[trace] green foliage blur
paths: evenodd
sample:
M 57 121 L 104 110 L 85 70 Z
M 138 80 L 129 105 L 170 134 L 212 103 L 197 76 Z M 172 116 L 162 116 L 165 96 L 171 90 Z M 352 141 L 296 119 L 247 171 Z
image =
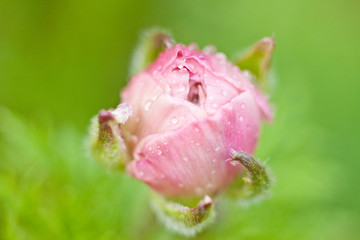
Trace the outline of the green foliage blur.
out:
M 235 201 L 223 199 L 218 202 L 216 223 L 193 239 L 360 239 L 360 126 L 360 2 L 356 0 L 306 0 L 298 1 L 276 0 L 244 0 L 222 1 L 207 0 L 101 1 L 75 0 L 0 0 L 0 205 L 0 239 L 87 239 L 185 239 L 168 231 L 154 217 L 148 206 L 149 190 L 145 185 L 123 174 L 109 172 L 87 158 L 84 142 L 90 118 L 101 109 L 115 107 L 119 102 L 119 91 L 126 84 L 132 51 L 142 30 L 155 26 L 169 29 L 178 42 L 187 43 L 196 42 L 201 47 L 211 43 L 230 57 L 265 36 L 275 36 L 276 48 L 272 64 L 275 78 L 271 92 L 271 100 L 276 111 L 275 123 L 264 127 L 256 156 L 265 161 L 272 169 L 277 180 L 270 199 L 245 209 L 238 206 Z

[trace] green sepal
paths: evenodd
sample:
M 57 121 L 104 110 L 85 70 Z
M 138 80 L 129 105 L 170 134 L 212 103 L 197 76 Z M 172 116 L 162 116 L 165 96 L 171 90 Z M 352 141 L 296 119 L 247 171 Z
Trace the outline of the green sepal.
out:
M 237 164 L 242 164 L 247 171 L 237 177 L 237 178 L 230 186 L 227 190 L 227 195 L 232 197 L 238 199 L 240 204 L 247 205 L 253 202 L 257 202 L 270 195 L 270 187 L 272 186 L 273 178 L 270 172 L 267 168 L 264 163 L 261 163 L 251 156 L 243 152 L 237 152 L 233 154 L 232 163 Z
M 89 134 L 89 138 L 87 144 L 89 148 L 92 157 L 99 162 L 112 169 L 118 169 L 123 170 L 127 161 L 130 159 L 127 152 L 126 145 L 123 139 L 121 125 L 125 123 L 130 115 L 132 114 L 131 109 L 129 106 L 123 104 L 118 106 L 115 110 L 111 109 L 109 111 L 105 110 L 101 110 L 99 114 L 92 118 Z
M 195 207 L 191 207 L 184 205 L 178 201 L 166 199 L 166 198 L 153 192 L 151 204 L 152 208 L 157 216 L 164 224 L 167 228 L 173 231 L 186 236 L 193 236 L 202 230 L 212 222 L 215 216 L 214 205 L 213 200 L 209 196 L 205 196 L 202 200 L 201 199 Z
M 255 81 L 259 87 L 263 89 L 267 87 L 267 77 L 272 56 L 273 50 L 275 46 L 275 42 L 273 38 L 267 37 L 262 39 L 249 48 L 232 62 L 239 67 L 243 71 L 249 71 L 253 76 Z
M 158 57 L 159 53 L 166 49 L 172 47 L 173 41 L 169 34 L 166 31 L 158 29 L 150 29 L 152 30 L 145 31 L 142 36 L 135 49 L 132 59 L 130 69 L 130 75 L 133 75 L 145 69 L 148 65 L 148 64 L 152 62 Z

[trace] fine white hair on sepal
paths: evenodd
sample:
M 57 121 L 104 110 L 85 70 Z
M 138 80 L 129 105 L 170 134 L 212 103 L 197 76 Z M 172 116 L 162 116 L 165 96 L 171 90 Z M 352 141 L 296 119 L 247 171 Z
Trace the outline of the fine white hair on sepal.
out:
M 249 198 L 242 198 L 237 200 L 237 204 L 241 207 L 244 208 L 248 208 L 253 205 L 259 204 L 260 203 L 264 200 L 271 198 L 271 188 L 273 188 L 276 182 L 276 180 L 275 176 L 272 171 L 268 166 L 265 166 L 265 162 L 269 160 L 268 158 L 266 161 L 262 161 L 262 163 L 264 166 L 266 170 L 266 172 L 270 182 L 270 188 L 261 193 Z M 258 161 L 260 162 L 259 158 Z
M 193 237 L 214 221 L 216 215 L 215 210 L 211 208 L 208 216 L 202 221 L 196 225 L 190 226 L 187 224 L 190 220 L 185 217 L 179 221 L 173 217 L 165 212 L 164 207 L 162 207 L 160 202 L 153 198 L 150 202 L 150 206 L 157 217 L 165 226 L 169 230 L 184 236 L 189 237 Z M 166 202 L 167 207 L 181 214 L 185 214 L 192 209 L 188 207 L 174 202 Z M 200 201 L 203 205 L 212 204 L 212 200 L 209 196 L 205 196 L 203 200 Z M 200 208 L 200 212 L 201 211 L 205 210 Z

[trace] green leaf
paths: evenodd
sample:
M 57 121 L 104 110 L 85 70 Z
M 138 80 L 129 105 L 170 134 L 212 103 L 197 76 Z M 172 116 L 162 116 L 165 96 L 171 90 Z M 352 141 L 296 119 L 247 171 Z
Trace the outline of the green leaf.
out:
M 266 88 L 267 82 L 267 76 L 272 56 L 273 50 L 275 46 L 275 42 L 273 38 L 267 37 L 262 39 L 256 43 L 233 61 L 241 70 L 246 70 L 250 72 L 254 76 L 257 83 L 261 88 Z
M 149 63 L 153 62 L 164 49 L 171 47 L 173 42 L 172 38 L 168 35 L 166 31 L 158 29 L 152 29 L 145 32 L 138 43 L 133 55 L 131 64 L 130 69 L 130 75 L 133 75 L 143 70 L 147 67 Z
M 199 201 L 196 207 L 192 208 L 184 205 L 174 200 L 169 200 L 159 195 L 154 193 L 152 200 L 151 205 L 154 211 L 158 217 L 165 225 L 169 229 L 186 236 L 193 236 L 200 231 L 209 224 L 211 223 L 214 218 L 215 214 L 213 207 L 213 200 L 209 196 L 205 196 L 202 200 Z

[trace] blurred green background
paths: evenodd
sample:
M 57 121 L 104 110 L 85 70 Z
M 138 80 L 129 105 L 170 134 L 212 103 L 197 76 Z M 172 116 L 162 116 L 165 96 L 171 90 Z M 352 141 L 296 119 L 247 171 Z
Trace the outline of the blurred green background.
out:
M 0 239 L 183 239 L 184 237 L 168 232 L 155 219 L 148 207 L 149 190 L 145 185 L 121 174 L 109 173 L 86 157 L 83 144 L 90 118 L 101 109 L 113 107 L 119 103 L 119 91 L 126 84 L 131 53 L 142 30 L 155 26 L 169 29 L 177 41 L 184 43 L 196 42 L 202 47 L 210 43 L 229 56 L 265 36 L 275 36 L 276 44 L 273 65 L 277 80 L 271 98 L 276 110 L 275 124 L 265 126 L 256 156 L 269 162 L 277 181 L 270 199 L 247 209 L 240 208 L 234 201 L 222 200 L 218 205 L 217 222 L 195 239 L 360 239 L 360 126 L 360 2 L 356 0 L 307 0 L 297 1 L 273 0 L 215 1 L 211 0 L 151 1 L 23 0 L 0 0 L 0 117 Z

